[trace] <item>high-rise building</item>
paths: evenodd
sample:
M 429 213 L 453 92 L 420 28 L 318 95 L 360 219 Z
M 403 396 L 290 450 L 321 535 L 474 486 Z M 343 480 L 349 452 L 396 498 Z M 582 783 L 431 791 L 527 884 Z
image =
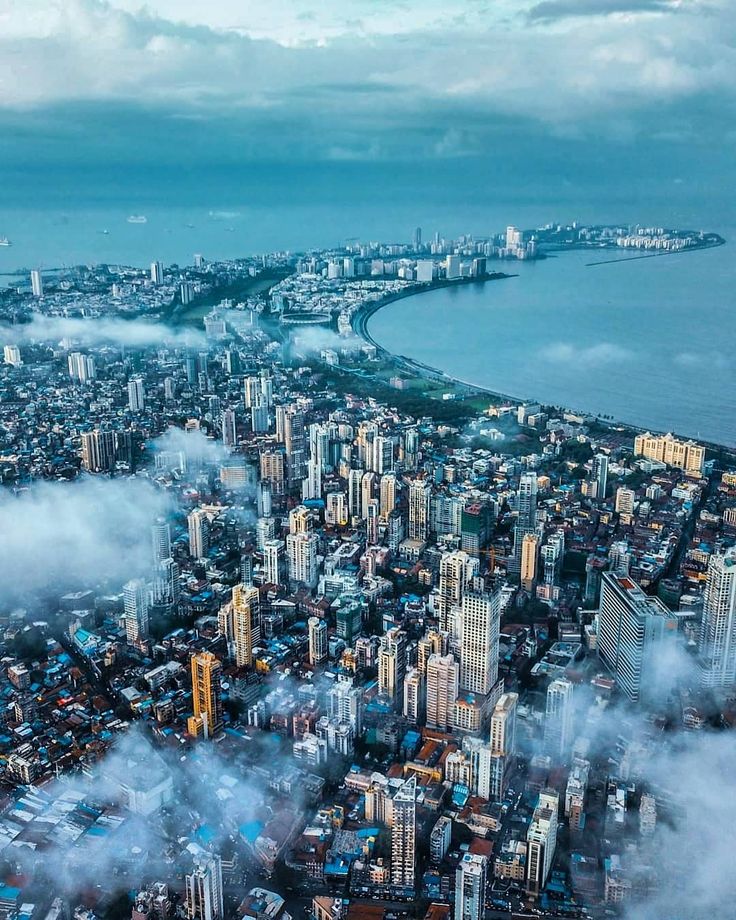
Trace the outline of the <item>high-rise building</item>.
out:
M 658 461 L 696 475 L 702 474 L 705 461 L 705 447 L 692 441 L 681 441 L 677 439 L 670 433 L 658 437 L 647 432 L 635 437 L 634 450 L 635 456 L 642 456 L 648 459 Z
M 114 469 L 116 460 L 116 447 L 115 432 L 96 429 L 91 432 L 85 432 L 81 434 L 82 457 L 82 467 L 89 472 L 104 472 Z
M 160 561 L 154 570 L 153 592 L 154 604 L 158 606 L 175 607 L 179 604 L 180 594 L 180 571 L 178 563 L 171 557 Z
M 34 297 L 39 298 L 43 297 L 44 290 L 42 274 L 40 270 L 31 270 L 31 279 L 32 293 Z
M 135 579 L 126 583 L 123 588 L 123 595 L 126 635 L 127 641 L 132 644 L 148 636 L 149 622 L 149 604 L 148 589 L 144 579 Z
M 509 571 L 516 574 L 520 573 L 523 539 L 526 534 L 535 532 L 536 524 L 536 516 L 538 477 L 535 471 L 526 471 L 521 474 L 517 498 L 517 518 L 514 530 L 514 549 L 513 556 L 508 563 Z
M 135 413 L 143 411 L 145 404 L 145 397 L 143 381 L 141 377 L 135 377 L 128 381 L 127 392 L 128 390 L 128 402 L 130 412 Z
M 96 364 L 94 356 L 89 355 L 79 352 L 74 352 L 69 354 L 67 360 L 69 375 L 72 380 L 76 380 L 82 383 L 86 383 L 92 380 L 96 379 Z
M 522 588 L 528 592 L 532 591 L 536 577 L 538 545 L 538 539 L 536 534 L 528 533 L 523 536 L 521 555 L 521 570 L 520 575 Z
M 220 856 L 209 854 L 203 852 L 198 858 L 196 864 L 191 873 L 186 875 L 186 912 L 187 920 L 223 920 L 224 912 L 222 869 Z
M 617 575 L 613 572 L 603 572 L 601 578 L 601 591 L 597 633 L 597 650 L 600 658 L 614 677 L 619 688 L 635 703 L 660 690 L 657 670 L 667 641 L 676 638 L 677 620 L 659 598 L 647 595 L 630 577 Z
M 393 823 L 391 829 L 391 885 L 409 892 L 415 889 L 416 855 L 416 777 L 412 776 L 402 784 L 393 799 Z
M 541 792 L 527 832 L 526 891 L 536 897 L 545 886 L 552 866 L 556 847 L 559 803 L 558 794 L 553 790 L 548 789 Z
M 595 486 L 596 498 L 601 501 L 605 500 L 607 490 L 608 476 L 609 459 L 607 455 L 603 453 L 598 453 L 592 458 L 591 479 Z
M 563 530 L 559 530 L 549 536 L 541 551 L 543 567 L 544 583 L 547 585 L 554 585 L 558 584 L 563 564 L 565 548 L 565 534 Z
M 283 563 L 284 553 L 284 544 L 282 540 L 274 539 L 267 539 L 263 544 L 263 562 L 264 582 L 268 584 L 281 585 L 284 581 Z
M 221 663 L 214 654 L 205 651 L 191 655 L 191 666 L 193 709 L 193 716 L 188 719 L 188 731 L 191 736 L 209 738 L 215 735 L 222 729 L 223 719 L 221 692 Z
M 460 622 L 460 688 L 478 694 L 488 694 L 498 679 L 498 653 L 500 622 L 500 597 L 497 592 L 491 593 L 469 591 L 463 595 Z
M 707 572 L 699 646 L 699 651 L 702 667 L 702 681 L 705 686 L 720 689 L 730 688 L 736 681 L 736 549 L 731 548 L 726 554 L 711 556 Z
M 550 683 L 547 689 L 544 729 L 544 739 L 545 749 L 554 762 L 564 762 L 569 754 L 572 742 L 573 724 L 574 719 L 573 684 L 565 678 L 558 678 Z
M 484 920 L 486 913 L 487 857 L 479 854 L 466 853 L 460 861 L 456 871 L 454 920 Z
M 304 585 L 310 588 L 316 587 L 318 578 L 318 536 L 314 533 L 299 532 L 287 534 L 286 541 L 289 578 L 291 583 Z
M 410 483 L 408 499 L 409 501 L 408 534 L 409 539 L 426 541 L 429 533 L 431 494 L 431 484 L 424 479 L 415 479 Z
M 430 629 L 419 640 L 417 646 L 417 666 L 421 673 L 426 676 L 428 659 L 433 654 L 437 654 L 442 655 L 446 653 L 446 636 L 436 630 Z
M 158 285 L 163 284 L 164 277 L 164 269 L 163 262 L 159 261 L 153 261 L 150 266 L 150 279 L 153 284 Z
M 328 628 L 326 620 L 316 616 L 311 616 L 308 621 L 309 658 L 310 664 L 314 666 L 326 660 L 328 656 Z
M 4 345 L 4 363 L 11 366 L 18 367 L 22 366 L 22 359 L 20 350 L 18 346 L 13 344 Z
M 253 648 L 260 634 L 260 596 L 258 588 L 241 584 L 233 587 L 232 603 L 233 637 L 236 665 L 240 667 L 250 667 L 253 662 Z
M 434 729 L 445 732 L 451 729 L 454 706 L 458 696 L 459 688 L 459 666 L 452 655 L 431 654 L 426 663 L 426 723 L 428 728 Z
M 354 685 L 352 678 L 340 676 L 327 693 L 327 708 L 329 717 L 339 722 L 346 723 L 350 725 L 354 737 L 361 735 L 363 720 L 363 688 Z
M 424 699 L 423 688 L 424 682 L 423 677 L 417 668 L 410 668 L 406 673 L 404 680 L 403 693 L 403 712 L 404 718 L 413 723 L 417 724 L 421 721 L 424 708 Z
M 397 703 L 401 703 L 401 698 L 406 667 L 406 633 L 398 628 L 391 628 L 381 638 L 381 643 L 378 655 L 378 684 L 380 693 Z
M 169 523 L 163 518 L 157 518 L 151 528 L 152 550 L 153 565 L 156 567 L 165 560 L 171 558 L 171 535 Z
M 190 555 L 195 559 L 206 559 L 209 550 L 210 536 L 210 528 L 209 521 L 205 512 L 200 509 L 195 509 L 188 516 L 188 531 L 190 551 Z
M 236 425 L 236 416 L 234 408 L 228 408 L 223 412 L 222 417 L 221 428 L 223 443 L 226 448 L 231 449 L 236 446 L 237 442 Z
M 504 798 L 516 756 L 516 712 L 518 700 L 518 693 L 504 693 L 498 700 L 491 717 L 490 736 L 491 761 L 490 768 L 489 797 L 499 800 Z
M 440 630 L 449 634 L 457 639 L 460 624 L 456 624 L 456 615 L 464 594 L 478 570 L 479 562 L 464 551 L 456 551 L 443 554 L 440 560 L 438 589 L 435 599 L 435 612 L 438 619 Z

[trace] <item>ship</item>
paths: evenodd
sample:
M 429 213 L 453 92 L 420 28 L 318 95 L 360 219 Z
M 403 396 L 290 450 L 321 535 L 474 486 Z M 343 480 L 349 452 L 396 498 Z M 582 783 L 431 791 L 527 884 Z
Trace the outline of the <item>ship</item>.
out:
M 11 241 L 6 237 L 0 237 L 0 247 L 8 247 L 12 245 Z
M 134 224 L 143 224 L 147 223 L 147 217 L 143 215 L 132 215 L 127 218 L 127 222 Z

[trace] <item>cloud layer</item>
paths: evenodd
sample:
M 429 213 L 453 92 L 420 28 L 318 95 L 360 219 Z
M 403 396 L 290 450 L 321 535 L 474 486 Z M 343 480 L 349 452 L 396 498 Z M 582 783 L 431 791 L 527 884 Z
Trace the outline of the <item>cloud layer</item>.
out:
M 500 127 L 510 119 L 542 125 L 545 130 L 572 137 L 605 135 L 616 141 L 641 135 L 701 140 L 705 120 L 724 138 L 736 97 L 736 11 L 724 0 L 640 0 L 544 0 L 526 5 L 502 1 L 494 4 L 385 2 L 361 3 L 260 2 L 249 4 L 247 17 L 235 1 L 209 5 L 159 0 L 144 5 L 138 0 L 38 0 L 30 13 L 25 0 L 9 0 L 0 16 L 0 107 L 9 119 L 13 111 L 98 103 L 160 109 L 160 117 L 190 120 L 193 135 L 225 113 L 232 124 L 241 125 L 239 154 L 246 159 L 290 154 L 326 159 L 477 155 L 489 149 Z
M 113 589 L 118 589 L 125 580 L 147 574 L 151 562 L 150 527 L 156 516 L 165 512 L 168 499 L 147 480 L 133 478 L 114 480 L 85 477 L 69 483 L 35 483 L 29 490 L 16 494 L 0 489 L 0 604 L 27 602 L 33 593 L 51 590 L 56 594 L 83 585 L 93 585 L 109 580 Z
M 57 342 L 68 339 L 85 346 L 109 345 L 136 348 L 152 347 L 164 345 L 197 347 L 205 342 L 203 333 L 190 329 L 176 330 L 163 324 L 142 321 L 111 318 L 90 319 L 70 318 L 33 314 L 30 323 L 12 325 L 0 325 L 0 333 L 6 341 L 21 345 L 33 342 Z

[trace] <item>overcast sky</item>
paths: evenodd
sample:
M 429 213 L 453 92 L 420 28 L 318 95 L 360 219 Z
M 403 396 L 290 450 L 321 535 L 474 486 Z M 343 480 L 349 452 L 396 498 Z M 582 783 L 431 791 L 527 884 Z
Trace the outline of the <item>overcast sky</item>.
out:
M 0 154 L 9 169 L 79 161 L 154 162 L 168 156 L 195 165 L 202 162 L 438 162 L 471 157 L 492 162 L 496 168 L 541 146 L 588 153 L 596 162 L 614 156 L 646 172 L 658 157 L 677 170 L 696 169 L 699 156 L 718 157 L 728 165 L 736 151 L 736 3 L 729 0 L 405 0 L 193 0 L 5 0 L 0 5 Z

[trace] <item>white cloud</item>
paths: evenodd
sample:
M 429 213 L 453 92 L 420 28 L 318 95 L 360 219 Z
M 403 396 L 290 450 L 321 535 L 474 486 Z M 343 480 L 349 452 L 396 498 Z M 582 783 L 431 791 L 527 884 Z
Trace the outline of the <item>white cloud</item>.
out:
M 634 356 L 632 352 L 614 343 L 605 342 L 586 347 L 580 347 L 564 342 L 557 342 L 544 347 L 540 352 L 540 356 L 545 360 L 554 363 L 571 365 L 584 368 L 601 367 L 628 361 Z
M 147 480 L 133 478 L 115 479 L 84 477 L 70 483 L 36 483 L 29 489 L 16 495 L 7 490 L 0 491 L 0 601 L 27 599 L 30 593 L 51 588 L 59 592 L 85 584 L 93 585 L 109 579 L 115 589 L 128 579 L 146 574 L 151 561 L 150 526 L 156 516 L 164 512 L 168 499 Z
M 371 147 L 389 157 L 407 140 L 407 127 L 434 127 L 439 140 L 423 150 L 440 157 L 474 149 L 493 136 L 493 120 L 500 116 L 530 118 L 555 128 L 603 118 L 618 136 L 642 109 L 686 101 L 700 93 L 722 93 L 724 103 L 734 101 L 736 16 L 725 0 L 695 0 L 688 4 L 647 1 L 638 16 L 637 4 L 606 0 L 596 3 L 600 15 L 571 15 L 565 11 L 582 9 L 578 0 L 551 0 L 546 4 L 479 4 L 468 11 L 467 3 L 360 2 L 316 4 L 307 0 L 208 4 L 163 0 L 143 4 L 137 0 L 38 0 L 29 13 L 27 0 L 7 0 L 0 18 L 0 107 L 38 107 L 62 102 L 112 100 L 234 114 L 253 119 L 260 116 L 285 119 L 293 132 L 306 131 L 318 154 Z M 393 147 L 376 143 L 381 130 L 394 130 Z M 357 131 L 351 145 L 338 138 Z M 642 130 L 652 125 L 642 117 Z
M 105 344 L 138 348 L 163 345 L 198 347 L 205 342 L 204 334 L 190 329 L 176 330 L 163 324 L 136 320 L 126 320 L 115 318 L 71 318 L 34 314 L 28 324 L 0 325 L 0 335 L 6 341 L 21 345 L 32 342 L 57 342 L 67 338 L 86 347 Z

